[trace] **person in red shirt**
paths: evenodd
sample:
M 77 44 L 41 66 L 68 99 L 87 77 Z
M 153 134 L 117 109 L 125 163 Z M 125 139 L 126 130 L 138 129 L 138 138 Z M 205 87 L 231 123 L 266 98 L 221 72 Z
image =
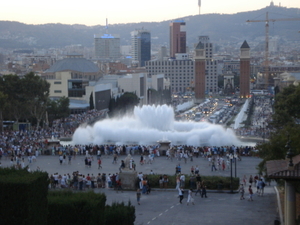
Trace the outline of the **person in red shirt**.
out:
M 253 201 L 253 191 L 251 185 L 249 185 L 249 190 L 248 188 L 249 193 L 249 197 L 248 201 Z
M 98 160 L 98 169 L 100 169 L 101 168 L 102 170 L 101 162 L 102 164 L 100 157 Z

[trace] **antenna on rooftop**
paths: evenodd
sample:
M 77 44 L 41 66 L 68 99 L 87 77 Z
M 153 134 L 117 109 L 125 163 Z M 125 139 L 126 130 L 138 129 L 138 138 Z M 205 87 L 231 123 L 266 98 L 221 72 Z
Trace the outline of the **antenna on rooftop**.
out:
M 108 33 L 108 19 L 106 17 L 106 24 L 105 28 L 107 35 Z

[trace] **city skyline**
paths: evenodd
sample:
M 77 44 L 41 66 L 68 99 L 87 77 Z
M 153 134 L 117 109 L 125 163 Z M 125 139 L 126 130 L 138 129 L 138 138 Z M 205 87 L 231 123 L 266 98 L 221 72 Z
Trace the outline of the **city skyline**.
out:
M 142 2 L 137 0 L 117 1 L 111 1 L 103 3 L 91 0 L 84 2 L 84 5 L 75 3 L 69 0 L 60 1 L 54 0 L 49 5 L 41 4 L 41 2 L 36 0 L 24 1 L 17 0 L 12 2 L 8 1 L 2 3 L 0 10 L 0 20 L 5 21 L 15 21 L 27 24 L 42 24 L 51 23 L 74 24 L 79 24 L 91 26 L 96 25 L 105 25 L 107 17 L 109 24 L 128 23 L 151 22 L 157 22 L 179 18 L 199 14 L 198 0 L 191 0 L 183 2 L 178 0 L 169 0 L 161 1 L 155 0 Z M 217 0 L 213 1 L 201 0 L 201 14 L 209 14 L 213 13 L 232 14 L 248 11 L 258 10 L 270 5 L 271 0 L 256 0 L 250 1 L 229 0 L 225 1 Z M 289 8 L 300 8 L 300 0 L 283 0 L 281 1 L 273 1 L 276 6 L 280 5 Z

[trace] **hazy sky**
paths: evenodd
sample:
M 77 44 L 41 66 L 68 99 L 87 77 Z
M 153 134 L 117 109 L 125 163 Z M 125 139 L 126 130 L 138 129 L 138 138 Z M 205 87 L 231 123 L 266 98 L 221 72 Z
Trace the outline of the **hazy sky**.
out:
M 0 20 L 17 21 L 29 24 L 61 23 L 66 24 L 104 25 L 107 17 L 110 24 L 123 23 L 129 23 L 159 21 L 175 19 L 175 18 L 198 14 L 199 10 L 198 5 L 198 0 L 121 0 L 96 0 L 86 0 L 82 1 L 66 0 L 53 0 L 49 1 L 33 0 L 6 0 L 1 2 L 0 13 Z M 265 7 L 270 4 L 271 0 L 201 0 L 201 14 L 216 13 L 223 13 L 227 14 L 260 9 Z M 300 8 L 300 0 L 281 0 L 281 5 L 290 8 Z M 279 5 L 279 1 L 274 1 L 274 5 Z

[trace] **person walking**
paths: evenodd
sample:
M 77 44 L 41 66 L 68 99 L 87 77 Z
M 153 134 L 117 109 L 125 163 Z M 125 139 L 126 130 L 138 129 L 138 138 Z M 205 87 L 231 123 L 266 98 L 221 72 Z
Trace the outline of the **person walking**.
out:
M 116 153 L 114 153 L 113 158 L 112 164 L 117 164 L 117 157 L 118 157 Z
M 63 162 L 63 156 L 61 154 L 59 157 L 59 162 L 61 166 Z
M 197 189 L 195 193 L 195 197 L 197 194 L 198 192 L 201 197 L 201 182 L 197 182 Z
M 180 188 L 184 188 L 185 186 L 185 176 L 183 173 L 180 177 Z
M 250 175 L 249 180 L 249 182 L 250 186 L 251 186 L 253 182 L 253 178 L 252 175 Z
M 116 181 L 117 189 L 117 194 L 120 189 L 123 194 L 122 182 L 121 184 L 121 179 L 118 179 L 118 181 Z
M 215 161 L 214 158 L 211 162 L 211 170 L 212 172 L 214 168 L 215 172 L 217 169 L 215 165 Z
M 247 180 L 247 176 L 245 174 L 243 178 L 244 186 L 246 186 Z
M 253 201 L 253 191 L 251 186 L 250 184 L 248 189 L 249 193 L 249 197 L 248 201 Z
M 98 169 L 100 169 L 101 168 L 102 170 L 101 162 L 102 164 L 101 159 L 102 158 L 99 158 L 98 161 Z
M 140 205 L 141 192 L 140 189 L 139 190 L 138 188 L 136 193 L 138 205 Z
M 72 155 L 70 152 L 68 155 L 68 164 L 71 165 Z
M 120 174 L 125 167 L 125 164 L 124 160 L 121 160 L 121 164 L 119 168 L 119 169 Z
M 205 197 L 206 198 L 207 198 L 206 191 L 206 187 L 203 182 L 201 190 L 201 198 Z
M 182 188 L 178 188 L 179 194 L 179 201 L 181 205 L 182 203 L 182 201 L 184 197 L 184 190 Z
M 258 180 L 259 192 L 259 196 L 263 196 L 264 192 L 265 183 L 264 182 L 262 178 L 260 178 L 259 182 Z
M 180 176 L 177 176 L 176 179 L 176 185 L 175 189 L 178 190 L 176 189 L 180 188 Z
M 240 200 L 244 200 L 245 199 L 244 196 L 245 191 L 244 186 L 245 185 L 241 184 L 239 189 L 240 195 Z
M 189 202 L 191 202 L 194 206 L 194 199 L 192 197 L 192 190 L 191 188 L 188 192 L 187 206 L 188 204 L 189 206 Z

